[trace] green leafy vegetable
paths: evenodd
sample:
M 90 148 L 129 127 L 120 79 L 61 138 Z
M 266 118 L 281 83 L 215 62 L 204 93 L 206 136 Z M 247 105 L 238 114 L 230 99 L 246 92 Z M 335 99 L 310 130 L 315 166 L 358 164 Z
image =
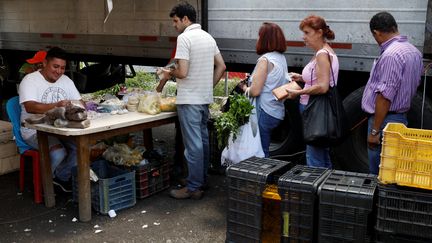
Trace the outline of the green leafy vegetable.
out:
M 225 93 L 225 80 L 223 79 L 221 79 L 216 85 L 213 90 L 213 95 L 216 96 L 226 96 Z M 229 94 L 233 91 L 236 86 L 240 81 L 240 79 L 236 78 L 232 79 L 229 79 L 227 83 L 228 89 L 228 94 Z
M 231 133 L 233 134 L 233 142 L 237 137 L 240 126 L 241 126 L 247 123 L 254 107 L 246 96 L 237 94 L 229 95 L 229 102 L 230 106 L 229 111 L 224 113 L 216 119 L 215 124 L 216 129 L 217 133 L 218 143 L 219 148 L 222 148 L 228 145 L 228 140 Z

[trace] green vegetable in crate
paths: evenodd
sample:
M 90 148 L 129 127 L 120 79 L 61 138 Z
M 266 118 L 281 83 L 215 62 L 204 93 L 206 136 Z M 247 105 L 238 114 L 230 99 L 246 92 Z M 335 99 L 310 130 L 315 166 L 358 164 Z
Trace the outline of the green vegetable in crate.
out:
M 233 140 L 235 140 L 240 127 L 245 124 L 249 121 L 249 117 L 254 107 L 252 105 L 247 97 L 239 94 L 229 95 L 229 102 L 230 106 L 229 110 L 216 119 L 215 125 L 217 133 L 218 143 L 219 148 L 227 147 L 229 137 L 232 132 L 233 135 Z

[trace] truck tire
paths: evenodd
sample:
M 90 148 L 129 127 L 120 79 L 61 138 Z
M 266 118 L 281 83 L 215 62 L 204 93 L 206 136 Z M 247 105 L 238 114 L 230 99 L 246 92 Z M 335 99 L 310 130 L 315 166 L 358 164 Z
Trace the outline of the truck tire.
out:
M 351 134 L 342 144 L 332 149 L 332 157 L 335 168 L 352 171 L 367 173 L 368 171 L 367 142 L 367 115 L 361 110 L 361 101 L 364 87 L 361 87 L 353 92 L 344 99 L 343 103 L 347 114 L 351 129 Z M 410 110 L 408 113 L 408 126 L 412 128 L 420 128 L 421 121 L 422 95 L 419 91 L 413 99 Z M 424 108 L 424 116 L 423 129 L 432 129 L 432 103 L 430 99 L 426 98 Z
M 298 100 L 285 100 L 285 116 L 284 120 L 278 127 L 273 130 L 271 140 L 270 149 L 269 147 L 271 157 L 279 155 L 288 155 L 293 154 L 303 149 L 304 147 L 302 135 L 302 121 L 301 117 L 298 106 L 299 108 Z

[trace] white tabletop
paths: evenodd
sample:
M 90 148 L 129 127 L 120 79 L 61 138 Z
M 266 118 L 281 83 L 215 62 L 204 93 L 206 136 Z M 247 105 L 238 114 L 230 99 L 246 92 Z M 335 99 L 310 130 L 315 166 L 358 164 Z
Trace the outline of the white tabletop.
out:
M 40 131 L 67 136 L 76 136 L 90 134 L 99 132 L 109 130 L 131 126 L 148 122 L 150 122 L 178 116 L 176 112 L 162 112 L 155 115 L 151 115 L 143 113 L 135 112 L 128 112 L 127 114 L 117 115 L 111 115 L 91 120 L 90 126 L 84 129 L 70 128 L 58 128 L 50 125 L 44 124 L 31 124 L 25 123 L 25 127 L 26 127 Z

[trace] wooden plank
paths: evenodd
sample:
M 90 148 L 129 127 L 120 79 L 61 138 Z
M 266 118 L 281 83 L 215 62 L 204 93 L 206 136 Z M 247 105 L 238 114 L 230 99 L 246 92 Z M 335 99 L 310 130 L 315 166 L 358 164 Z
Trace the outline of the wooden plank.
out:
M 89 170 L 90 161 L 89 156 L 90 155 L 89 148 L 89 143 L 88 134 L 83 136 L 79 136 L 75 139 L 77 146 L 77 156 L 78 162 L 77 160 L 78 170 L 78 190 L 79 212 L 79 219 L 83 222 L 87 222 L 91 220 L 91 196 Z
M 45 204 L 46 207 L 55 207 L 55 197 L 54 190 L 52 182 L 52 172 L 49 153 L 48 134 L 44 132 L 37 131 L 37 135 L 39 147 L 40 161 L 40 169 L 41 173 Z
M 178 114 L 175 112 L 164 112 L 154 115 L 149 115 L 144 113 L 134 112 L 129 112 L 128 114 L 120 115 L 111 115 L 96 119 L 92 120 L 90 127 L 84 129 L 68 128 L 57 128 L 53 126 L 45 124 L 31 124 L 25 123 L 25 126 L 29 128 L 52 133 L 53 134 L 68 136 L 76 136 L 89 134 L 93 134 L 109 130 L 113 130 L 125 128 L 133 126 L 145 124 L 149 124 L 155 122 L 159 122 L 171 118 L 175 118 Z M 148 128 L 152 126 L 147 126 Z

